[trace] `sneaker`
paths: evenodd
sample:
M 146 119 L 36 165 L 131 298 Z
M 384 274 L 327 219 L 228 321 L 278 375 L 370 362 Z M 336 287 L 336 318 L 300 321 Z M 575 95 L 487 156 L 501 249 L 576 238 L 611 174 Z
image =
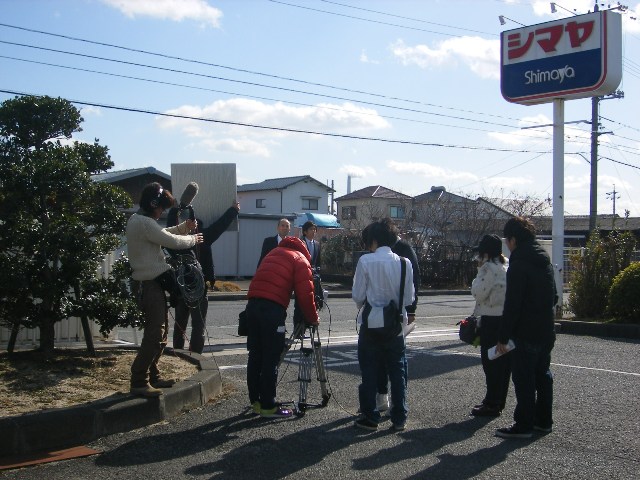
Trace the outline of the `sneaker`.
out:
M 175 380 L 171 379 L 164 379 L 160 378 L 158 379 L 150 382 L 151 386 L 157 389 L 160 388 L 170 388 L 176 383 Z
M 494 407 L 486 404 L 482 404 L 482 405 L 474 407 L 471 412 L 471 416 L 486 417 L 496 417 L 501 415 L 501 411 L 498 407 Z
M 551 433 L 552 431 L 552 427 L 551 425 L 547 426 L 539 425 L 534 425 L 533 428 L 536 431 L 543 433 Z
M 256 415 L 260 415 L 261 413 L 261 406 L 259 401 L 256 401 L 251 404 L 252 413 Z
M 404 431 L 406 427 L 405 423 L 402 423 L 398 424 L 392 423 L 391 428 L 394 431 Z
M 527 439 L 532 437 L 532 432 L 529 430 L 523 430 L 515 424 L 508 427 L 497 429 L 495 433 L 495 436 L 508 439 L 513 438 Z
M 376 394 L 376 403 L 377 409 L 379 412 L 383 412 L 388 410 L 389 408 L 389 398 L 388 394 Z
M 293 410 L 279 406 L 277 406 L 271 409 L 260 409 L 260 415 L 265 418 L 290 418 L 293 414 Z
M 371 431 L 377 431 L 378 427 L 377 423 L 363 416 L 359 419 L 354 422 L 355 427 Z
M 163 391 L 157 388 L 152 387 L 152 386 L 147 384 L 147 385 L 140 387 L 130 387 L 130 393 L 134 395 L 138 395 L 148 397 L 157 397 L 163 394 Z

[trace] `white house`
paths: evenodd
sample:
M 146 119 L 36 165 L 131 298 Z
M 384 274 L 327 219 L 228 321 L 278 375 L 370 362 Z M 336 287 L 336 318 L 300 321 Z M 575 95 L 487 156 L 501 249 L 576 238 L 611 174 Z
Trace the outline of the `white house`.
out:
M 314 213 L 325 214 L 329 212 L 329 194 L 335 190 L 309 176 L 309 175 L 302 176 L 268 179 L 259 183 L 240 185 L 237 188 L 238 199 L 242 207 L 243 213 L 267 214 L 295 214 Z

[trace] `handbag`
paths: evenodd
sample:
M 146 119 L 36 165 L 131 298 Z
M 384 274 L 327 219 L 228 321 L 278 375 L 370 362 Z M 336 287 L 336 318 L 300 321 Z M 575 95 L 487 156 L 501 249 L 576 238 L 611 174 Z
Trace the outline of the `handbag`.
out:
M 366 299 L 365 302 L 362 315 L 363 326 L 366 328 L 366 333 L 372 338 L 376 340 L 384 341 L 392 339 L 397 336 L 402 332 L 403 315 L 402 315 L 404 291 L 404 286 L 406 274 L 406 268 L 405 259 L 401 257 L 401 272 L 400 295 L 398 305 L 393 299 L 382 309 L 383 313 L 383 327 L 369 327 L 369 317 L 373 308 Z
M 457 323 L 456 325 L 459 325 L 459 336 L 460 340 L 468 344 L 475 344 L 476 340 L 479 336 L 478 325 L 478 318 L 473 314 Z

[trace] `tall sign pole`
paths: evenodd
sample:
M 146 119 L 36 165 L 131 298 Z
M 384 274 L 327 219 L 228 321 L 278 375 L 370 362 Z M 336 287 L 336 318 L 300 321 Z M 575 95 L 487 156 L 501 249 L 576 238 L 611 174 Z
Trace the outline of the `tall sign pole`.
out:
M 556 268 L 556 284 L 558 288 L 558 292 L 562 292 L 564 264 L 564 98 L 553 99 L 553 190 L 552 219 L 552 261 Z
M 616 89 L 622 79 L 622 23 L 620 14 L 605 10 L 502 32 L 501 37 L 501 93 L 508 102 L 530 105 L 553 102 L 553 184 L 552 261 L 555 266 L 558 291 L 562 291 L 564 258 L 564 100 L 594 97 L 610 94 Z M 592 169 L 597 163 L 592 161 Z

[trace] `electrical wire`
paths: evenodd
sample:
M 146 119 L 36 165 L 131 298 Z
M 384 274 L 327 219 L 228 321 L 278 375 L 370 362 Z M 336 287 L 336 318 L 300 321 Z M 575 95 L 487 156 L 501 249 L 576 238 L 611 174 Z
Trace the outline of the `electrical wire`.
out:
M 382 142 L 385 143 L 448 148 L 453 148 L 476 151 L 518 152 L 519 153 L 549 153 L 549 151 L 539 151 L 507 149 L 491 147 L 470 146 L 449 144 L 423 142 L 407 140 L 400 140 L 332 133 L 289 128 L 276 127 L 215 119 L 190 116 L 153 111 L 152 110 L 110 105 L 94 102 L 90 102 L 68 99 L 69 102 L 80 105 L 84 105 L 130 112 L 148 114 L 165 117 L 199 121 L 222 124 L 293 133 L 309 134 L 330 137 Z M 0 89 L 0 93 L 4 93 L 22 96 L 28 95 L 33 96 L 43 96 L 5 89 Z

